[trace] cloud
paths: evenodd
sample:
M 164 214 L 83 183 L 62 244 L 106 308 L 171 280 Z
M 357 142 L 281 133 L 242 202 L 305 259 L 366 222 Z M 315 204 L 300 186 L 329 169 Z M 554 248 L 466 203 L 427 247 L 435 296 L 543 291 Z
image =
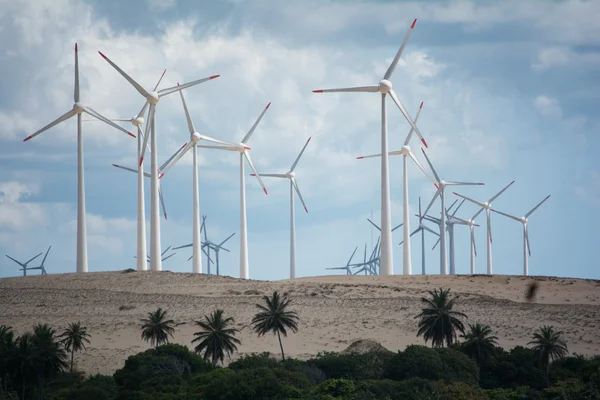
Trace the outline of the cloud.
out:
M 546 117 L 555 118 L 559 119 L 562 118 L 562 110 L 558 102 L 555 98 L 552 98 L 542 95 L 535 97 L 534 104 L 540 114 Z
M 165 11 L 173 8 L 177 5 L 178 1 L 176 0 L 146 0 L 151 10 L 161 11 Z

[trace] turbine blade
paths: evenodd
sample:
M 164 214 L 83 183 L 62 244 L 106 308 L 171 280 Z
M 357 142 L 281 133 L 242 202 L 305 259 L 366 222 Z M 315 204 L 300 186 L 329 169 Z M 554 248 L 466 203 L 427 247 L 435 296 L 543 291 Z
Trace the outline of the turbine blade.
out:
M 527 218 L 536 210 L 552 195 L 549 195 L 545 198 L 539 203 L 531 210 L 525 215 L 525 218 Z
M 440 235 L 440 234 L 434 231 L 428 227 L 424 226 L 423 229 L 439 237 Z
M 114 68 L 143 96 L 147 98 L 151 97 L 149 93 L 139 84 L 134 80 L 119 67 L 106 56 L 101 52 L 99 51 L 98 53 Z
M 438 196 L 440 196 L 441 192 L 441 188 L 438 188 L 438 189 L 434 195 L 428 206 L 426 208 L 424 212 L 424 216 L 426 214 L 433 204 Z M 423 218 L 423 214 L 421 217 L 421 221 Z
M 485 183 L 479 182 L 461 182 L 451 181 L 447 181 L 446 184 L 449 185 L 456 185 L 454 186 L 463 185 L 485 185 Z
M 492 238 L 491 221 L 491 213 L 488 217 L 487 226 L 487 228 L 490 240 L 490 243 L 492 243 Z
M 190 243 L 190 244 L 177 247 L 173 248 L 173 250 L 175 250 L 185 248 L 192 247 L 193 245 L 193 243 Z
M 159 187 L 158 191 L 160 204 L 163 211 L 163 214 L 166 221 L 167 219 L 167 212 L 163 196 L 162 189 Z
M 264 115 L 269 108 L 271 104 L 271 102 L 269 102 L 265 108 L 255 122 L 251 128 L 241 141 L 242 144 L 246 144 L 247 140 L 248 141 L 258 125 L 262 119 Z
M 169 157 L 169 159 L 159 167 L 159 172 L 160 170 L 161 174 L 165 167 L 167 167 L 176 156 L 186 147 L 187 143 L 183 145 L 178 149 L 178 150 Z
M 372 221 L 368 218 L 367 219 L 375 228 L 381 232 L 381 230 L 379 226 L 377 225 Z
M 419 137 L 426 148 L 428 148 L 427 144 L 423 138 L 420 132 L 411 116 L 409 114 L 400 100 L 393 89 L 392 88 L 389 92 L 389 93 L 392 99 L 399 109 L 404 116 L 407 121 L 411 126 Z
M 161 254 L 161 256 L 165 254 L 171 247 L 172 246 L 168 246 Z
M 465 196 L 460 194 L 456 192 L 453 192 L 453 194 L 464 199 L 469 201 L 475 204 L 480 206 L 481 207 L 485 207 L 485 204 L 478 201 Z
M 283 178 L 287 178 L 289 177 L 285 174 L 258 174 L 262 177 L 270 177 Z M 255 176 L 257 175 L 253 173 L 249 175 L 251 176 Z
M 178 151 L 178 153 L 172 161 L 168 163 L 164 169 L 161 173 L 160 177 L 162 178 L 170 168 L 176 164 L 183 156 L 188 151 L 194 147 L 195 142 L 191 139 L 184 147 L 181 151 Z
M 436 185 L 436 182 L 426 170 L 422 165 L 416 158 L 412 152 L 413 151 L 409 151 L 408 154 L 409 156 L 421 170 L 430 181 L 435 185 Z
M 175 255 L 175 253 L 174 253 L 172 254 L 171 254 L 161 260 L 162 261 L 164 262 L 165 261 L 171 257 Z
M 356 247 L 355 248 L 351 256 L 348 261 L 346 266 L 349 266 L 352 259 L 358 248 L 358 246 Z
M 197 144 L 197 147 L 202 148 L 213 149 L 222 150 L 237 151 L 239 148 L 239 146 L 229 146 L 209 145 L 205 145 Z
M 392 228 L 391 232 L 392 230 L 392 232 L 399 228 L 403 226 L 404 223 L 402 223 L 396 226 L 397 227 Z
M 49 252 L 51 248 L 51 245 L 50 245 L 42 261 L 41 265 L 43 265 L 45 262 L 47 258 Z
M 457 219 L 459 218 L 455 217 L 456 212 L 457 212 L 466 200 L 464 199 L 463 199 L 456 209 L 453 211 L 452 216 L 452 217 Z
M 5 255 L 5 256 L 13 261 L 24 268 L 25 268 L 25 265 L 22 263 L 11 257 L 12 256 Z
M 154 118 L 156 106 L 155 104 L 150 104 L 148 115 L 148 119 L 146 125 L 144 136 L 144 139 L 142 147 L 142 151 L 140 156 L 139 165 L 142 166 L 146 148 L 148 145 L 148 141 L 151 134 L 152 125 L 154 121 Z
M 233 233 L 219 244 L 218 247 L 220 247 L 225 243 L 232 237 L 235 235 L 235 232 Z M 229 250 L 222 248 L 224 250 L 229 251 Z
M 244 155 L 254 173 L 265 194 L 268 194 L 266 187 L 265 187 L 263 182 L 255 167 L 253 161 L 252 163 L 251 157 L 247 151 L 244 151 Z
M 76 103 L 80 101 L 80 92 L 79 73 L 78 52 L 78 47 L 76 42 L 75 45 L 75 52 L 74 56 L 75 60 L 74 65 L 75 69 L 74 96 L 74 102 Z
M 410 131 L 405 140 L 404 144 L 406 147 L 409 143 L 411 138 L 414 131 L 415 130 L 411 127 Z M 416 124 L 419 118 L 424 102 L 421 102 L 421 103 L 418 110 L 414 120 L 415 125 Z M 422 142 L 426 145 L 424 141 L 422 139 Z
M 127 167 L 115 164 L 111 164 L 115 167 L 128 171 L 135 173 L 139 172 L 138 171 L 132 168 Z
M 183 91 L 179 91 L 187 121 L 188 127 L 190 134 L 192 134 L 195 132 L 195 128 L 188 109 L 183 93 Z M 179 86 L 179 83 L 176 84 Z
M 350 87 L 346 88 L 324 89 L 313 90 L 313 93 L 322 93 L 345 92 L 379 92 L 379 86 L 377 85 L 369 85 L 371 86 Z
M 293 172 L 297 165 L 306 148 L 309 143 L 311 139 L 311 137 L 309 137 L 298 156 L 292 165 L 290 169 L 290 172 Z
M 491 198 L 491 199 L 487 202 L 491 204 L 495 199 L 499 197 L 502 193 L 512 185 L 515 181 L 514 180 L 510 183 L 499 192 Z
M 364 156 L 359 156 L 355 158 L 357 159 L 361 159 L 370 158 L 381 157 L 381 153 L 377 154 L 376 154 Z M 388 153 L 389 156 L 400 155 L 402 154 L 402 150 L 395 150 L 393 151 L 388 152 Z
M 219 77 L 221 75 L 214 75 L 209 77 L 200 79 L 180 85 L 179 84 L 176 86 L 160 90 L 158 93 L 159 96 L 165 96 L 167 95 L 199 84 Z
M 416 24 L 417 19 L 415 19 L 411 25 L 397 53 L 389 67 L 384 76 L 384 79 L 389 79 L 392 75 L 398 63 L 403 51 Z
M 295 178 L 292 178 L 291 180 L 294 188 L 299 197 L 301 202 L 304 207 L 306 213 L 308 213 L 308 211 L 305 203 L 301 194 Z
M 161 76 L 155 86 L 153 90 L 156 91 L 166 72 L 166 69 L 164 69 L 163 74 L 162 72 Z
M 223 141 L 209 136 L 203 135 L 198 135 L 200 136 L 200 140 L 204 140 L 210 142 L 219 144 L 231 147 L 235 147 L 236 145 L 237 144 L 225 141 Z
M 70 110 L 55 120 L 51 122 L 31 135 L 24 139 L 23 142 L 25 142 L 37 136 L 45 131 L 62 122 L 72 117 L 77 114 L 74 110 Z
M 25 265 L 29 264 L 32 261 L 38 257 L 42 254 L 44 253 L 42 252 L 41 252 L 24 263 Z
M 504 216 L 515 220 L 519 222 L 522 222 L 521 218 L 519 218 L 515 216 L 493 209 L 491 209 L 489 210 Z
M 425 156 L 426 160 L 432 171 L 437 182 L 440 183 L 441 181 L 441 180 L 435 169 L 431 163 L 427 155 L 423 149 L 421 149 L 424 156 Z
M 432 248 L 432 250 L 434 250 L 440 242 L 441 238 L 439 239 L 438 239 Z
M 86 105 L 83 109 L 85 112 L 93 116 L 111 126 L 125 133 L 134 138 L 136 138 L 136 136 L 132 133 L 126 130 L 100 114 L 94 110 L 89 106 Z

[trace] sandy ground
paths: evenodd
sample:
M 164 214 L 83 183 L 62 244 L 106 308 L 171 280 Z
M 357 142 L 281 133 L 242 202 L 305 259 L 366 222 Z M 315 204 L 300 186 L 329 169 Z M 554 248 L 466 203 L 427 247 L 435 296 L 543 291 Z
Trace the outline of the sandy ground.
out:
M 468 322 L 489 324 L 500 339 L 500 344 L 507 348 L 528 343 L 534 330 L 546 323 L 563 331 L 571 353 L 591 355 L 600 353 L 600 281 L 549 277 L 477 276 L 327 276 L 278 281 L 246 281 L 234 278 L 166 272 L 110 272 L 19 277 L 0 279 L 0 323 L 11 326 L 20 333 L 30 329 L 34 323 L 50 323 L 60 332 L 70 322 L 82 321 L 92 336 L 87 351 L 76 356 L 77 367 L 85 372 L 110 374 L 122 366 L 128 356 L 150 348 L 140 337 L 140 319 L 159 307 L 167 310 L 169 316 L 181 325 L 176 328 L 174 341 L 192 347 L 194 321 L 218 307 L 234 317 L 242 343 L 237 354 L 268 351 L 279 356 L 280 350 L 275 336 L 270 335 L 260 338 L 251 331 L 249 324 L 263 295 L 277 291 L 289 293 L 293 299 L 292 306 L 300 314 L 300 331 L 284 339 L 284 349 L 290 357 L 306 358 L 321 351 L 341 351 L 356 339 L 374 339 L 392 351 L 400 350 L 409 344 L 423 344 L 423 340 L 416 337 L 417 323 L 414 317 L 420 310 L 420 298 L 429 290 L 442 286 L 461 296 L 457 309 L 468 314 Z M 540 286 L 535 303 L 526 303 L 524 296 L 527 284 L 537 279 Z

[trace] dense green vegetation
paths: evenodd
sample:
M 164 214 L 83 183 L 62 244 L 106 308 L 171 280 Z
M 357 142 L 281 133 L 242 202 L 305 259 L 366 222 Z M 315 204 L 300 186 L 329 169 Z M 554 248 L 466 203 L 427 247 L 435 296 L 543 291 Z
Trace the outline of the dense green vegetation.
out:
M 193 336 L 193 351 L 183 345 L 167 343 L 177 325 L 166 317 L 167 312 L 159 309 L 141 321 L 142 338 L 156 347 L 132 356 L 111 376 L 95 375 L 86 377 L 72 368 L 75 353 L 84 351 L 89 335 L 80 323 L 70 324 L 60 336 L 48 325 L 38 324 L 29 332 L 17 336 L 10 327 L 0 326 L 0 399 L 97 400 L 202 400 L 237 399 L 373 400 L 377 399 L 440 400 L 491 400 L 600 399 L 600 356 L 588 358 L 579 355 L 567 356 L 568 350 L 561 333 L 546 325 L 533 333 L 528 346 L 505 350 L 498 346 L 491 327 L 476 323 L 466 326 L 459 320 L 467 317 L 452 310 L 458 299 L 445 290 L 432 291 L 423 301 L 424 308 L 420 314 L 419 331 L 432 346 L 412 345 L 396 353 L 379 351 L 363 354 L 322 353 L 309 360 L 284 359 L 281 335 L 301 329 L 301 320 L 290 307 L 290 298 L 275 292 L 271 297 L 265 296 L 252 323 L 254 332 L 260 336 L 270 332 L 277 336 L 282 349 L 282 360 L 275 359 L 267 353 L 244 356 L 224 367 L 223 360 L 237 350 L 237 330 L 231 327 L 233 320 L 218 309 L 195 323 L 200 330 Z

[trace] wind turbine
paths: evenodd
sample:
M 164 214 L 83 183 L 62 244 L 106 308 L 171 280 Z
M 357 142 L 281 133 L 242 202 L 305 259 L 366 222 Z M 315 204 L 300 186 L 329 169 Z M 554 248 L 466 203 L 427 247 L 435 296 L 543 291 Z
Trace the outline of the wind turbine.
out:
M 141 155 L 139 163 L 142 164 L 146 146 L 149 138 L 151 142 L 150 146 L 151 156 L 151 230 L 150 247 L 151 258 L 150 269 L 158 271 L 162 270 L 160 234 L 159 199 L 158 166 L 158 160 L 155 121 L 155 110 L 160 98 L 175 92 L 219 77 L 221 75 L 215 75 L 172 87 L 150 92 L 146 90 L 101 52 L 98 53 L 143 96 L 149 104 L 148 119 L 144 136 L 144 142 L 142 146 Z
M 491 216 L 490 212 L 493 201 L 499 197 L 502 193 L 512 185 L 515 181 L 514 180 L 496 194 L 490 198 L 487 202 L 481 202 L 462 195 L 455 192 L 452 192 L 456 195 L 473 203 L 482 207 L 479 212 L 474 215 L 473 219 L 475 218 L 485 209 L 486 213 L 487 223 L 487 274 L 490 275 L 492 274 L 492 249 Z
M 549 195 L 545 198 L 532 209 L 521 218 L 505 213 L 492 209 L 490 210 L 492 211 L 510 218 L 522 223 L 523 227 L 523 255 L 524 259 L 523 272 L 525 276 L 528 276 L 528 256 L 531 256 L 529 240 L 527 226 L 528 221 L 528 217 L 544 203 L 550 196 Z
M 201 141 L 206 141 L 228 146 L 234 146 L 234 144 L 216 139 L 209 136 L 203 135 L 197 132 L 192 120 L 182 91 L 179 91 L 180 94 L 190 134 L 190 141 L 184 147 L 166 167 L 162 172 L 159 178 L 162 178 L 167 171 L 174 165 L 191 149 L 193 149 L 192 177 L 193 195 L 192 203 L 193 207 L 193 241 L 192 268 L 194 273 L 202 273 L 202 266 L 200 222 L 199 190 L 198 177 L 197 143 Z M 207 266 L 210 270 L 210 265 Z
M 161 262 L 163 262 L 176 254 L 177 253 L 173 253 L 165 257 L 163 257 L 166 252 L 172 247 L 170 246 L 169 246 L 160 254 L 161 258 Z M 151 258 L 148 254 L 146 262 L 149 263 L 151 263 Z M 135 255 L 134 258 L 137 258 Z
M 354 250 L 345 267 L 339 267 L 325 268 L 328 270 L 336 270 L 340 269 L 341 270 L 345 270 L 347 275 L 353 275 L 351 270 L 350 268 L 352 259 L 358 248 L 358 245 Z
M 137 261 L 137 270 L 142 271 L 147 269 L 147 265 L 143 260 L 147 258 L 146 237 L 145 209 L 144 192 L 144 176 L 147 175 L 143 172 L 143 163 L 138 163 L 138 167 L 137 172 L 138 176 L 137 185 Z M 144 123 L 144 116 L 149 104 L 147 100 L 137 115 L 131 118 L 124 118 L 114 119 L 111 121 L 125 122 L 129 122 L 136 127 L 137 133 L 137 154 L 138 159 L 142 158 L 142 150 L 145 142 L 141 127 Z M 166 72 L 165 69 L 155 86 L 153 91 L 156 91 Z M 161 193 L 159 188 L 160 201 L 163 206 L 164 215 L 166 220 L 166 213 Z
M 402 242 L 403 244 L 403 275 L 411 275 L 412 273 L 410 246 L 410 225 L 408 193 L 407 157 L 410 157 L 423 172 L 431 182 L 435 185 L 435 181 L 416 158 L 412 152 L 409 145 L 414 130 L 412 126 L 409 132 L 405 139 L 404 144 L 401 149 L 389 152 L 388 155 L 403 155 L 403 215 L 404 227 L 403 232 L 404 238 Z M 423 106 L 423 102 L 422 101 L 415 117 L 414 123 L 416 124 Z M 357 159 L 380 157 L 381 153 L 376 155 L 360 156 Z
M 38 267 L 31 267 L 27 269 L 32 270 L 37 270 L 37 269 L 41 270 L 41 274 L 44 275 L 48 274 L 47 273 L 44 265 L 47 258 L 49 252 L 51 248 L 51 246 L 50 245 L 41 263 Z
M 41 255 L 43 253 L 40 253 L 38 254 L 29 260 L 24 263 L 20 262 L 6 254 L 4 255 L 8 258 L 16 263 L 22 267 L 23 271 L 23 276 L 26 276 L 27 266 L 29 263 Z
M 477 255 L 476 250 L 474 230 L 474 226 L 481 226 L 475 223 L 475 218 L 479 213 L 478 211 L 473 217 L 467 220 L 462 219 L 454 216 L 455 219 L 460 221 L 464 224 L 468 225 L 470 229 L 470 271 L 471 275 L 475 275 L 475 258 Z
M 290 279 L 294 279 L 296 276 L 296 263 L 295 256 L 296 252 L 295 247 L 295 218 L 294 195 L 294 190 L 295 190 L 307 214 L 308 211 L 301 194 L 295 177 L 296 176 L 295 169 L 299 161 L 311 139 L 310 136 L 301 151 L 291 166 L 289 171 L 284 174 L 276 174 L 272 173 L 268 174 L 260 174 L 261 177 L 269 177 L 289 179 L 290 183 Z M 251 174 L 251 176 L 255 176 L 255 174 Z
M 438 188 L 432 199 L 424 212 L 425 215 L 433 204 L 439 195 L 441 199 L 441 217 L 440 221 L 441 225 L 440 232 L 441 245 L 440 250 L 440 274 L 446 275 L 448 273 L 447 269 L 446 246 L 446 237 L 445 232 L 446 230 L 445 195 L 444 195 L 446 186 L 473 185 L 484 185 L 484 183 L 462 182 L 448 181 L 440 179 L 440 178 L 424 150 L 421 149 L 425 157 L 427 162 L 431 169 L 438 184 L 437 183 Z
M 426 275 L 425 251 L 425 237 L 424 235 L 426 231 L 438 236 L 439 237 L 440 235 L 422 223 L 421 203 L 421 199 L 419 196 L 419 213 L 418 215 L 420 223 L 418 228 L 409 235 L 412 236 L 417 233 L 421 231 L 422 249 L 422 275 Z M 401 245 L 404 242 L 400 242 Z
M 408 40 L 415 26 L 417 20 L 415 19 L 409 29 L 396 55 L 385 74 L 382 80 L 376 85 L 346 88 L 313 90 L 314 93 L 343 92 L 362 92 L 381 93 L 381 206 L 381 227 L 382 231 L 381 250 L 381 269 L 382 275 L 394 275 L 391 230 L 391 220 L 389 176 L 388 139 L 387 128 L 386 105 L 386 95 L 389 94 L 392 99 L 421 140 L 426 147 L 428 147 L 419 130 L 392 88 L 392 84 L 390 80 Z
M 447 230 L 449 234 L 449 248 L 450 270 L 450 275 L 456 275 L 455 254 L 455 243 L 454 228 L 456 224 L 465 225 L 469 224 L 465 221 L 460 219 L 455 216 L 457 212 L 463 204 L 465 200 L 463 199 L 461 203 L 454 210 L 450 216 L 447 211 L 447 218 L 446 222 L 447 226 Z
M 76 269 L 78 273 L 84 272 L 88 272 L 87 241 L 85 197 L 84 172 L 83 147 L 82 128 L 82 119 L 81 114 L 84 112 L 131 136 L 135 138 L 133 134 L 124 129 L 92 109 L 91 107 L 80 102 L 79 68 L 78 57 L 78 47 L 75 42 L 75 56 L 74 101 L 73 108 L 58 118 L 29 136 L 22 141 L 26 142 L 58 124 L 76 115 L 77 117 L 77 144 L 78 176 L 77 217 L 77 242 Z
M 254 124 L 239 144 L 234 144 L 233 146 L 203 145 L 197 145 L 197 147 L 224 150 L 235 151 L 240 153 L 240 236 L 240 278 L 249 280 L 248 254 L 247 227 L 246 212 L 245 176 L 244 171 L 244 157 L 250 166 L 264 191 L 267 196 L 268 193 L 253 163 L 249 152 L 250 148 L 246 145 L 261 120 L 268 109 L 271 103 L 269 102 Z

